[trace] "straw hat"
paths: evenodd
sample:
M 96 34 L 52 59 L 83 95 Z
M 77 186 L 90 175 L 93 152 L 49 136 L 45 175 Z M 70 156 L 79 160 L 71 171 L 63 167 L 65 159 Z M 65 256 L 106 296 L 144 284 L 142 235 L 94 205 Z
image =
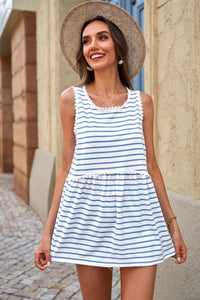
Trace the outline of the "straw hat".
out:
M 141 69 L 144 62 L 146 46 L 143 34 L 139 26 L 133 17 L 127 12 L 123 9 L 114 4 L 101 1 L 91 1 L 75 6 L 65 17 L 61 29 L 60 41 L 62 50 L 65 57 L 69 64 L 75 72 L 78 72 L 76 66 L 76 54 L 80 44 L 81 32 L 82 27 L 84 23 L 88 20 L 93 18 L 97 16 L 103 16 L 117 25 L 123 33 L 128 45 L 128 54 L 127 58 L 128 68 L 130 79 L 136 76 L 136 75 Z

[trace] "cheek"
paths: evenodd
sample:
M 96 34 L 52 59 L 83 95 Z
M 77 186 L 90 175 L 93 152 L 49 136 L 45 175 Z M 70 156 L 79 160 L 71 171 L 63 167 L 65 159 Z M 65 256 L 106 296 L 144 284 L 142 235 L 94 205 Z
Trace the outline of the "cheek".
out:
M 83 47 L 83 55 L 85 59 L 87 59 L 88 51 L 87 52 L 87 47 Z
M 109 49 L 110 53 L 112 53 L 113 56 L 116 56 L 116 51 L 115 50 L 114 43 L 110 43 L 108 46 L 108 51 Z

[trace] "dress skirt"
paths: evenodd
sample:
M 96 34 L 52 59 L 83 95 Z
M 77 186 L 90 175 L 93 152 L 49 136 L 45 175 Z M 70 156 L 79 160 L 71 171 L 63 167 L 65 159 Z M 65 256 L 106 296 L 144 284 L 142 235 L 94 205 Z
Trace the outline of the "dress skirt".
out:
M 52 239 L 51 252 L 51 257 L 52 261 L 87 265 L 105 267 L 119 267 L 142 266 L 154 265 L 162 262 L 167 258 L 175 255 L 175 250 L 165 222 L 157 196 L 151 178 L 148 174 L 123 174 L 100 174 L 73 179 L 68 180 L 67 178 L 64 186 L 58 214 Z

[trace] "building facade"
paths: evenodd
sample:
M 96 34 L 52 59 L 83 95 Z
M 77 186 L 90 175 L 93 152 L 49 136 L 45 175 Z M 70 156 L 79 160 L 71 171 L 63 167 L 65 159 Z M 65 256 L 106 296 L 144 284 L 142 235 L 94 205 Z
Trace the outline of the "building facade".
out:
M 191 256 L 196 256 L 199 250 L 199 241 L 200 209 L 200 92 L 199 86 L 200 78 L 200 37 L 199 33 L 200 23 L 200 1 L 172 0 L 114 0 L 106 2 L 112 2 L 126 9 L 136 17 L 135 7 L 143 7 L 141 14 L 147 49 L 143 76 L 145 91 L 153 97 L 155 114 L 154 130 L 155 134 L 155 146 L 158 163 L 161 169 L 171 202 L 180 224 L 184 237 L 189 248 L 189 255 L 188 262 L 183 266 L 177 267 L 167 263 L 159 267 L 158 278 L 155 295 L 155 299 L 198 299 L 200 293 L 197 281 L 199 277 L 197 270 L 199 266 Z M 42 219 L 46 220 L 52 194 L 47 192 L 44 197 L 40 189 L 36 198 L 40 200 L 46 208 L 41 211 L 41 203 L 31 197 L 30 181 L 34 184 L 44 182 L 43 187 L 49 190 L 61 162 L 62 148 L 62 132 L 59 108 L 59 100 L 61 92 L 68 87 L 79 82 L 78 76 L 67 64 L 61 52 L 59 44 L 59 34 L 62 21 L 66 13 L 77 4 L 85 2 L 80 0 L 26 0 L 1 1 L 0 8 L 0 164 L 2 172 L 13 172 L 16 191 L 26 203 L 31 203 Z M 44 163 L 44 158 L 52 153 L 51 173 L 48 168 L 44 176 L 40 170 L 47 167 Z M 32 175 L 33 166 L 37 171 Z M 38 156 L 34 159 L 36 151 Z M 196 235 L 195 239 L 192 233 Z

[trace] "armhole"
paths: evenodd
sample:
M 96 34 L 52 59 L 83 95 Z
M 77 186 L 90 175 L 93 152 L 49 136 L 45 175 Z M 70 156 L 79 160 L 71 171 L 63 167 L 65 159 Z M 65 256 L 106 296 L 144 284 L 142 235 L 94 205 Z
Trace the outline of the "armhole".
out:
M 77 127 L 77 117 L 78 103 L 78 97 L 76 92 L 76 88 L 75 86 L 71 87 L 73 88 L 74 96 L 74 102 L 75 114 L 74 129 L 73 128 L 75 135 L 76 137 Z
M 144 114 L 143 111 L 143 105 L 141 95 L 139 90 L 138 92 L 138 100 L 139 104 L 138 102 L 139 108 L 139 115 L 142 122 L 143 120 L 144 115 L 142 114 Z

